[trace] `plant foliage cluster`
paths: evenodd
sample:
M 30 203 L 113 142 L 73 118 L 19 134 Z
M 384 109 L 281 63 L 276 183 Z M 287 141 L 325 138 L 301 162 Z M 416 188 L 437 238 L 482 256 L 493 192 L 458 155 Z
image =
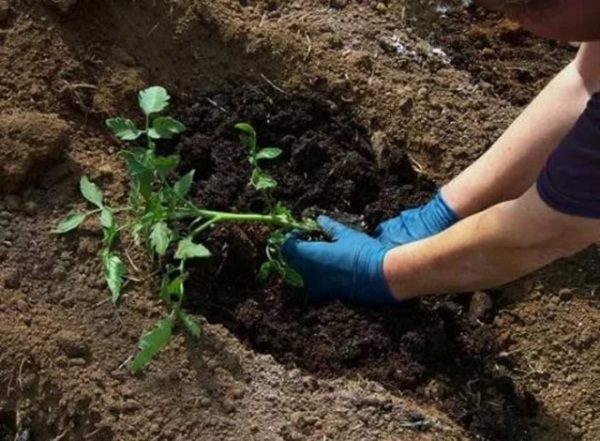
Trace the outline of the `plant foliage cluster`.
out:
M 215 211 L 197 206 L 189 196 L 194 182 L 194 169 L 181 177 L 176 174 L 180 159 L 177 154 L 162 156 L 157 153 L 156 142 L 162 139 L 172 140 L 183 133 L 186 127 L 180 122 L 164 114 L 169 104 L 170 97 L 164 87 L 154 86 L 139 92 L 139 105 L 145 117 L 144 129 L 140 129 L 132 120 L 120 117 L 108 119 L 105 124 L 117 138 L 132 145 L 119 153 L 127 164 L 131 184 L 129 204 L 123 207 L 113 208 L 106 203 L 102 190 L 84 175 L 80 182 L 81 194 L 91 206 L 91 210 L 72 212 L 56 226 L 54 233 L 63 234 L 76 229 L 89 217 L 96 217 L 103 231 L 103 244 L 100 254 L 105 278 L 113 303 L 118 304 L 126 276 L 126 268 L 117 250 L 121 235 L 130 234 L 135 244 L 145 249 L 154 263 L 161 271 L 159 293 L 167 311 L 152 329 L 140 338 L 137 352 L 131 364 L 132 371 L 138 372 L 169 343 L 175 326 L 180 325 L 195 339 L 201 338 L 201 328 L 196 320 L 184 311 L 182 306 L 185 295 L 186 263 L 193 259 L 205 259 L 210 257 L 210 252 L 201 242 L 207 230 L 219 223 L 234 222 L 241 223 L 252 222 L 268 224 L 274 229 L 266 244 L 267 260 L 260 269 L 259 278 L 264 279 L 275 273 L 294 286 L 302 286 L 302 277 L 286 264 L 280 250 L 287 234 L 292 230 L 309 231 L 317 229 L 313 220 L 297 220 L 288 208 L 273 197 L 277 182 L 262 165 L 281 156 L 282 150 L 276 147 L 259 148 L 255 130 L 247 122 L 235 125 L 247 150 L 251 173 L 250 185 L 261 195 L 266 208 L 265 213 L 236 213 Z

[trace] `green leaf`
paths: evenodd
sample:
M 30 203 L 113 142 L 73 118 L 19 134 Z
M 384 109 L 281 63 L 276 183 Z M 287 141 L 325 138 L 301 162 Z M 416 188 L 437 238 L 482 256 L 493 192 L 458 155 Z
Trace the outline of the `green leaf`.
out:
M 243 123 L 238 123 L 234 126 L 236 130 L 237 130 L 248 136 L 256 138 L 256 132 L 254 128 L 248 123 L 245 123 L 241 122 Z
M 275 266 L 272 261 L 267 261 L 262 264 L 258 273 L 257 278 L 262 283 L 266 282 L 269 278 L 276 270 Z
M 179 163 L 179 157 L 176 155 L 165 156 L 158 156 L 153 159 L 153 165 L 155 170 L 164 177 L 166 176 L 174 170 L 175 170 Z
M 142 133 L 135 125 L 131 120 L 119 117 L 117 118 L 112 118 L 105 121 L 107 127 L 112 131 L 115 136 L 124 141 L 132 141 L 138 138 Z
M 179 179 L 175 184 L 173 188 L 176 194 L 181 197 L 185 197 L 189 192 L 191 188 L 194 178 L 195 170 L 193 170 L 188 173 Z
M 287 238 L 287 234 L 286 233 L 283 229 L 280 229 L 275 231 L 271 234 L 267 240 L 267 244 L 278 247 L 283 245 L 285 242 Z
M 180 275 L 170 282 L 167 287 L 167 291 L 170 296 L 176 296 L 180 300 L 183 295 L 184 291 L 184 287 L 185 277 L 184 275 Z
M 73 230 L 80 226 L 87 217 L 85 213 L 74 212 L 76 213 L 71 213 L 66 216 L 56 227 L 56 228 L 52 230 L 52 233 L 57 234 L 64 234 Z
M 172 336 L 173 322 L 172 318 L 167 317 L 158 321 L 152 330 L 141 337 L 138 344 L 139 351 L 134 358 L 131 365 L 131 368 L 134 373 L 138 372 L 142 369 L 159 353 L 167 346 Z
M 173 233 L 165 222 L 158 222 L 152 227 L 152 231 L 150 237 L 151 244 L 156 253 L 160 256 L 164 256 L 173 238 Z
M 182 123 L 170 117 L 159 117 L 154 119 L 151 127 L 148 132 L 148 136 L 154 139 L 171 139 L 175 136 L 184 132 L 186 128 Z
M 154 86 L 141 91 L 140 91 L 138 99 L 140 108 L 142 109 L 145 115 L 149 116 L 149 115 L 163 111 L 169 104 L 170 97 L 165 88 L 158 86 Z
M 119 257 L 107 251 L 103 255 L 104 272 L 105 278 L 112 296 L 112 301 L 115 305 L 119 301 L 123 284 L 123 277 L 125 272 L 125 268 L 123 263 Z
M 286 265 L 283 268 L 283 272 L 282 276 L 285 282 L 294 287 L 301 288 L 305 285 L 302 277 L 296 270 Z
M 246 123 L 239 123 L 235 125 L 235 129 L 241 132 L 240 137 L 244 144 L 249 148 L 251 152 L 255 152 L 257 145 L 257 137 L 256 133 L 254 129 L 250 124 Z
M 168 292 L 168 286 L 170 281 L 169 277 L 166 273 L 163 277 L 161 281 L 160 292 L 160 296 L 162 300 L 166 303 L 170 303 L 170 296 Z
M 184 289 L 185 275 L 180 275 L 174 279 L 170 280 L 169 276 L 165 275 L 161 282 L 161 299 L 165 302 L 169 304 L 172 300 L 171 296 L 176 296 L 179 301 L 183 295 Z
M 150 149 L 136 148 L 122 151 L 118 154 L 123 157 L 127 162 L 129 174 L 132 181 L 132 188 L 131 201 L 135 208 L 139 202 L 140 195 L 147 201 L 151 196 L 155 170 L 154 161 L 156 157 L 154 152 Z
M 259 170 L 255 170 L 252 175 L 251 180 L 252 185 L 259 191 L 270 190 L 274 190 L 277 186 L 277 181 L 272 177 L 266 173 Z
M 292 218 L 292 214 L 291 210 L 280 202 L 278 202 L 273 209 L 274 214 L 288 218 Z
M 110 249 L 118 235 L 118 231 L 115 225 L 112 226 L 103 228 L 104 239 L 103 244 L 104 242 L 104 248 L 106 249 Z
M 80 181 L 80 190 L 83 197 L 91 203 L 95 205 L 99 208 L 103 208 L 103 196 L 102 192 L 98 186 L 94 183 L 90 181 L 86 175 L 83 175 Z
M 190 335 L 195 339 L 199 340 L 201 337 L 201 329 L 199 324 L 196 319 L 179 309 L 179 318 Z
M 280 148 L 272 147 L 268 147 L 270 148 L 265 148 L 260 150 L 257 154 L 257 159 L 274 159 L 278 157 L 283 153 L 281 149 Z
M 100 215 L 100 222 L 103 227 L 109 229 L 113 227 L 114 227 L 114 217 L 112 212 L 109 208 L 105 207 L 103 207 L 101 212 Z
M 179 242 L 177 250 L 175 254 L 175 258 L 184 260 L 194 258 L 206 258 L 211 255 L 210 251 L 203 245 L 194 243 L 190 237 L 184 239 Z

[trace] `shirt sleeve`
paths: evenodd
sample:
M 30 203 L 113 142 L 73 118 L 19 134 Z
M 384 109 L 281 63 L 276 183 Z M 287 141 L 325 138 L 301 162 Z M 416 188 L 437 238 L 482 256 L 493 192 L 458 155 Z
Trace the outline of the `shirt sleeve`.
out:
M 553 209 L 566 214 L 589 218 L 600 218 L 600 94 L 594 94 L 588 103 L 586 109 L 573 128 L 557 148 L 550 156 L 537 182 L 538 193 L 544 202 Z

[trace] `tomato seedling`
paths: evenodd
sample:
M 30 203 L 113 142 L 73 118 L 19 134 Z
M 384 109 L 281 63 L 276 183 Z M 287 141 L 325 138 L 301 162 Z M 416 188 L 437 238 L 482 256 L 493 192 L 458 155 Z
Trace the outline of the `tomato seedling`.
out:
M 313 231 L 317 229 L 315 222 L 309 219 L 296 219 L 290 209 L 273 198 L 278 183 L 260 164 L 278 158 L 283 152 L 277 147 L 259 148 L 255 130 L 246 122 L 235 126 L 247 150 L 252 173 L 249 184 L 260 194 L 265 203 L 266 213 L 237 213 L 216 211 L 197 206 L 189 196 L 194 180 L 194 169 L 175 181 L 173 177 L 181 159 L 177 154 L 162 156 L 157 153 L 156 142 L 162 139 L 174 139 L 185 131 L 184 125 L 176 119 L 163 115 L 169 104 L 170 97 L 164 88 L 157 86 L 140 91 L 138 101 L 145 118 L 144 128 L 140 129 L 132 120 L 120 117 L 108 119 L 105 125 L 122 141 L 145 145 L 141 147 L 137 146 L 121 151 L 120 156 L 125 159 L 131 183 L 129 206 L 112 208 L 106 204 L 102 190 L 84 175 L 80 182 L 81 195 L 94 207 L 88 211 L 73 212 L 60 222 L 53 231 L 58 234 L 67 233 L 77 228 L 90 216 L 96 216 L 103 231 L 103 244 L 100 255 L 104 270 L 104 275 L 114 304 L 119 303 L 127 269 L 115 249 L 121 234 L 128 231 L 135 244 L 146 249 L 156 265 L 162 268 L 160 295 L 167 311 L 150 332 L 144 334 L 140 339 L 137 352 L 131 364 L 132 371 L 139 371 L 170 342 L 174 326 L 181 324 L 193 338 L 200 339 L 201 329 L 196 320 L 182 309 L 185 294 L 186 264 L 190 259 L 210 258 L 210 252 L 199 240 L 202 234 L 218 223 L 261 223 L 271 225 L 274 229 L 266 244 L 267 261 L 260 269 L 259 278 L 263 279 L 276 272 L 293 286 L 302 286 L 302 277 L 286 264 L 280 250 L 287 234 L 292 230 Z M 123 212 L 124 223 L 118 226 L 116 216 Z M 161 259 L 167 259 L 168 263 L 160 265 Z

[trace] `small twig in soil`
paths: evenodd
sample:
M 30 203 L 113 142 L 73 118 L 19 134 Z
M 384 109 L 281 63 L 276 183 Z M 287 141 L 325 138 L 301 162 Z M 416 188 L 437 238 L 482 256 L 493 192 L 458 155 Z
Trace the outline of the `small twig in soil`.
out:
M 439 422 L 435 422 L 431 420 L 427 419 L 422 419 L 424 420 L 420 420 L 412 422 L 405 422 L 400 424 L 400 427 L 405 428 L 413 429 L 417 429 L 424 430 L 422 429 L 440 428 L 440 426 Z
M 227 109 L 226 109 L 222 106 L 221 106 L 215 101 L 209 98 L 205 98 L 207 102 L 215 107 L 221 111 L 225 113 L 227 113 Z
M 95 308 L 102 306 L 112 300 L 108 297 L 103 300 L 99 302 L 92 306 L 92 309 L 97 309 Z
M 24 363 L 25 363 L 26 359 L 24 356 L 19 366 L 17 381 L 17 385 L 18 384 L 20 389 L 22 390 L 23 388 L 22 376 Z
M 126 249 L 124 253 L 130 264 L 134 270 L 138 273 L 142 272 L 138 266 L 136 265 L 135 264 L 133 260 L 130 256 L 129 253 L 129 249 Z
M 263 25 L 266 19 L 267 14 L 266 13 L 262 13 L 264 14 L 262 15 L 260 21 L 258 25 L 259 29 Z
M 220 275 L 225 265 L 228 255 L 228 245 L 226 244 L 224 244 L 222 248 L 223 257 L 215 274 L 216 276 Z
M 126 326 L 123 320 L 122 320 L 118 309 L 114 309 L 114 313 L 122 328 L 125 328 Z
M 70 429 L 65 429 L 61 434 L 51 440 L 52 441 L 59 441 L 63 439 L 68 434 L 69 430 Z
M 141 278 L 136 278 L 129 276 L 125 276 L 126 280 L 131 281 L 137 283 L 142 283 L 152 278 L 157 275 L 162 271 L 158 270 L 155 270 L 155 271 L 151 273 L 140 279 Z M 123 289 L 126 285 L 124 284 Z
M 270 80 L 263 74 L 261 73 L 260 75 L 262 79 L 274 89 L 279 92 L 286 95 L 288 94 L 287 92 L 275 84 Z
M 99 427 L 93 431 L 83 436 L 83 439 L 87 439 L 91 438 L 102 430 L 102 427 Z
M 147 36 L 149 36 L 160 26 L 160 22 L 159 22 L 155 24 L 148 33 Z
M 58 92 L 63 93 L 68 90 L 72 95 L 76 104 L 83 110 L 86 115 L 86 118 L 89 113 L 92 113 L 92 109 L 88 107 L 85 103 L 83 98 L 79 92 L 79 89 L 84 89 L 97 90 L 97 86 L 91 84 L 83 83 L 77 83 L 73 84 L 63 79 L 64 86 Z
M 305 33 L 305 36 L 308 44 L 308 48 L 306 53 L 304 57 L 304 61 L 307 61 L 310 56 L 312 52 L 312 43 L 309 35 L 307 34 L 309 33 Z
M 122 369 L 128 365 L 134 357 L 134 355 L 131 355 L 126 358 L 126 360 L 120 365 L 119 365 L 117 369 L 119 370 Z
M 425 169 L 422 164 L 415 159 L 412 155 L 409 154 L 407 155 L 409 160 L 413 166 L 413 167 L 418 174 L 423 174 L 425 173 Z

